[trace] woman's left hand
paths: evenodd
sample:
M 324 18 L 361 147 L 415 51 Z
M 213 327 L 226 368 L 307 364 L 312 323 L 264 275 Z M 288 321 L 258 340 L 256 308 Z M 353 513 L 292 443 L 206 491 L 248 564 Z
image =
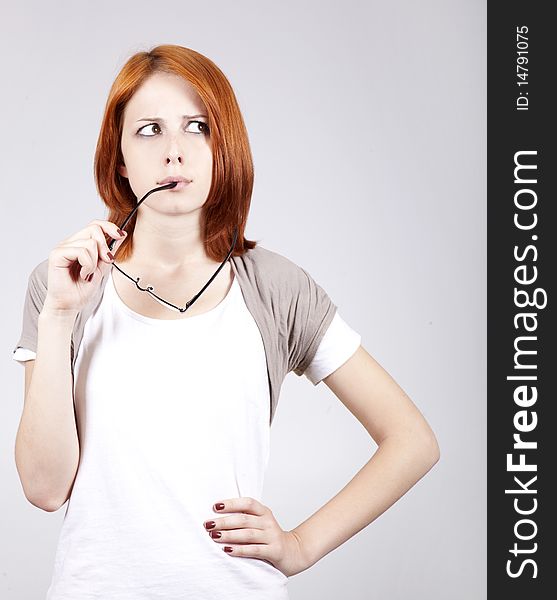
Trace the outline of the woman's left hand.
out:
M 261 559 L 270 563 L 288 577 L 299 573 L 310 566 L 304 555 L 301 540 L 294 531 L 283 531 L 277 522 L 271 510 L 256 499 L 249 497 L 241 497 L 219 501 L 213 505 L 213 510 L 217 513 L 237 513 L 206 521 L 203 525 L 213 540 L 218 543 L 223 544 L 223 549 L 233 557 L 251 557 Z M 217 504 L 224 504 L 224 508 L 217 510 Z

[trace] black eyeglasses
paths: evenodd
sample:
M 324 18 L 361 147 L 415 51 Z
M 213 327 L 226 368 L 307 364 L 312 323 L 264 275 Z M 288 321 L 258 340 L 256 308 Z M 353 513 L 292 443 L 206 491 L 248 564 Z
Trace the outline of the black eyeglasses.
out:
M 126 273 L 114 263 L 111 265 L 117 268 L 120 272 L 133 282 L 140 291 L 147 292 L 156 300 L 162 304 L 181 313 L 183 313 L 194 303 L 210 284 L 222 268 L 231 255 L 236 244 L 238 232 L 238 225 L 235 229 L 233 241 L 229 251 L 226 257 L 212 276 L 198 293 L 190 300 L 186 304 L 184 308 L 179 307 L 163 299 L 153 292 L 154 288 L 153 286 L 142 287 L 139 285 L 140 277 L 134 279 Z M 172 188 L 176 186 L 178 182 L 172 182 L 156 188 L 149 191 L 137 204 L 119 228 L 123 231 L 141 204 L 148 196 L 154 192 Z M 109 249 L 112 251 L 117 239 L 113 239 L 108 245 Z

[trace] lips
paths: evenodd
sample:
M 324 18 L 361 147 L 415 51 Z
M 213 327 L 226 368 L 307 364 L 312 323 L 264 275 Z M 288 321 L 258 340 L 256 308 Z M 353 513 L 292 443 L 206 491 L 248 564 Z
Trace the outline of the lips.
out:
M 186 183 L 186 184 L 191 182 L 191 180 L 186 178 L 187 177 L 179 176 L 170 176 L 158 182 L 159 185 L 162 185 L 173 182 L 181 182 Z

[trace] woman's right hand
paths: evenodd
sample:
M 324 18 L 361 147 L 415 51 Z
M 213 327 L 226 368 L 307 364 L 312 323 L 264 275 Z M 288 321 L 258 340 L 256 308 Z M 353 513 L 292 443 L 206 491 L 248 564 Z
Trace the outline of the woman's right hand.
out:
M 122 236 L 118 232 L 118 226 L 111 222 L 104 220 L 93 220 L 90 224 L 76 233 L 65 239 L 49 253 L 47 295 L 42 309 L 68 313 L 79 312 L 93 296 L 100 283 L 113 261 L 108 256 L 109 248 L 104 233 L 116 241 L 112 251 L 114 256 L 127 234 Z M 93 273 L 92 279 L 88 282 L 87 277 Z

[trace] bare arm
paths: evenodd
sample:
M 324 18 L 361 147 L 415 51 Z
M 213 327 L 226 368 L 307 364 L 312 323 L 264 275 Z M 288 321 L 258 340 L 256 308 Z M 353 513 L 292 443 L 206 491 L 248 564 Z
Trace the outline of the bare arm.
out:
M 326 384 L 364 426 L 378 447 L 372 457 L 343 489 L 310 517 L 291 531 L 297 538 L 305 556 L 308 568 L 367 526 L 390 507 L 430 470 L 439 459 L 440 452 L 435 435 L 420 412 L 404 392 L 381 366 L 360 346 L 354 355 L 338 369 L 323 380 Z
M 36 360 L 26 361 L 25 394 L 24 407 L 16 438 L 15 451 L 16 465 L 25 495 L 32 504 L 49 512 L 56 510 L 67 500 L 77 472 L 80 451 L 74 412 L 70 346 L 72 329 L 77 313 L 73 311 L 50 311 L 45 308 L 38 317 L 38 334 Z

